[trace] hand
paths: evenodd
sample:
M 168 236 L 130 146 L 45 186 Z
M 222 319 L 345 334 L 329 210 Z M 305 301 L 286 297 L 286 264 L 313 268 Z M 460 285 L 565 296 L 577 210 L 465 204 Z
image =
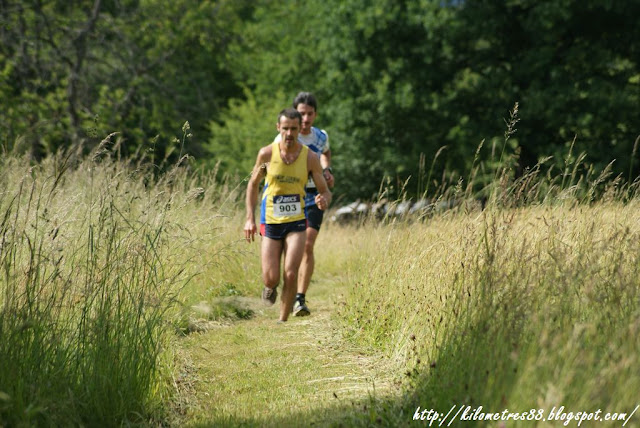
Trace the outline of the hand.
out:
M 255 234 L 257 233 L 257 228 L 254 220 L 247 220 L 245 224 L 244 230 L 245 238 L 248 243 L 254 241 Z
M 318 194 L 315 196 L 315 200 L 316 204 L 320 210 L 324 210 L 326 209 L 328 204 L 326 199 L 323 194 Z
M 327 169 L 323 170 L 323 175 L 326 181 L 329 188 L 333 188 L 334 184 L 334 178 L 331 172 Z

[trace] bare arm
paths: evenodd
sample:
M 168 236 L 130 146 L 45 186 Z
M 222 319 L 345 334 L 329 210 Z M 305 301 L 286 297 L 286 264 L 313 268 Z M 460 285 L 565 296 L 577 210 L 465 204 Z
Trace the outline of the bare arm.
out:
M 331 151 L 330 149 L 320 155 L 320 161 L 322 169 L 326 168 L 331 167 Z
M 329 188 L 333 188 L 334 184 L 334 178 L 332 172 L 326 169 L 331 167 L 331 151 L 330 149 L 320 155 L 320 161 L 323 172 L 323 175 L 329 187 Z
M 255 211 L 258 201 L 258 190 L 259 184 L 266 175 L 266 169 L 271 157 L 271 147 L 267 146 L 262 148 L 259 152 L 250 178 L 247 186 L 246 201 L 246 220 L 244 230 L 245 238 L 248 242 L 252 242 L 257 231 L 255 219 Z
M 317 156 L 311 152 L 309 152 L 308 161 L 308 168 L 311 173 L 318 192 L 315 199 L 317 206 L 322 210 L 327 209 L 331 202 L 332 196 L 327 183 L 324 177 L 320 160 Z

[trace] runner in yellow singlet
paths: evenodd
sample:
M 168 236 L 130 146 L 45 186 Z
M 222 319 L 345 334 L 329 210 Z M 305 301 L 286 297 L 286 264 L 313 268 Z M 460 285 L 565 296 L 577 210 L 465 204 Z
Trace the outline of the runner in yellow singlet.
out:
M 281 300 L 279 322 L 285 322 L 292 310 L 297 286 L 298 271 L 303 256 L 306 238 L 306 221 L 304 213 L 304 197 L 307 178 L 310 173 L 318 189 L 318 194 L 315 198 L 316 205 L 323 211 L 330 205 L 331 193 L 324 178 L 319 158 L 298 141 L 302 119 L 300 113 L 291 107 L 280 112 L 278 116 L 277 128 L 281 138 L 279 142 L 273 143 L 260 149 L 247 189 L 246 201 L 247 215 L 244 230 L 246 241 L 253 242 L 257 229 L 255 219 L 255 210 L 258 200 L 258 186 L 264 177 L 266 181 L 261 206 L 261 223 L 260 232 L 262 236 L 261 253 L 262 277 L 265 287 L 261 296 L 265 303 L 271 305 L 275 303 L 277 296 L 277 288 L 280 278 L 280 260 L 284 256 L 283 290 Z
M 293 310 L 294 316 L 307 316 L 311 314 L 306 302 L 306 296 L 315 267 L 314 246 L 321 228 L 324 212 L 315 205 L 316 187 L 312 179 L 307 182 L 305 201 L 305 211 L 307 223 L 305 250 L 299 271 L 298 287 Z M 332 154 L 329 144 L 329 137 L 326 131 L 315 127 L 314 122 L 317 117 L 317 100 L 311 92 L 299 92 L 294 99 L 292 107 L 300 112 L 302 119 L 302 127 L 298 138 L 301 143 L 306 146 L 320 158 L 324 176 L 329 188 L 333 188 L 334 182 L 333 172 L 331 168 Z M 279 133 L 273 141 L 281 141 Z
M 261 235 L 265 236 L 265 225 L 281 224 L 305 220 L 305 199 L 305 185 L 308 178 L 307 160 L 309 148 L 303 145 L 297 159 L 290 164 L 285 163 L 281 156 L 278 143 L 272 143 L 272 153 L 265 179 L 261 209 Z M 299 192 L 302 187 L 302 193 Z

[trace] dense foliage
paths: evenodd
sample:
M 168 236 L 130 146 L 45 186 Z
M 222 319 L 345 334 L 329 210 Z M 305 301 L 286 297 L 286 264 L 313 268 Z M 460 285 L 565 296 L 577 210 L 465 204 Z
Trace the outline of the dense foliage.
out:
M 161 0 L 89 1 L 30 0 L 26 1 L 7 0 L 0 3 L 0 119 L 2 126 L 0 137 L 4 146 L 23 145 L 37 155 L 71 145 L 94 146 L 112 131 L 121 132 L 125 143 L 123 147 L 130 153 L 142 148 L 167 147 L 179 133 L 183 123 L 189 119 L 195 135 L 204 138 L 208 117 L 217 117 L 228 98 L 242 95 L 239 83 L 233 78 L 226 57 L 231 40 L 238 37 L 241 23 L 246 19 L 248 1 L 221 2 L 188 0 L 172 1 Z M 203 154 L 195 147 L 190 147 L 195 154 Z
M 0 5 L 0 138 L 3 145 L 30 151 L 36 156 L 73 144 L 91 147 L 112 131 L 119 131 L 125 155 L 154 150 L 158 157 L 170 154 L 184 122 L 190 122 L 192 137 L 185 140 L 185 150 L 208 167 L 219 164 L 223 172 L 245 177 L 258 147 L 270 142 L 275 132 L 275 115 L 300 89 L 314 92 L 320 101 L 317 125 L 329 130 L 339 186 L 335 191 L 350 197 L 372 197 L 385 175 L 400 184 L 411 176 L 407 189 L 421 194 L 427 181 L 467 177 L 474 165 L 482 165 L 487 176 L 505 151 L 517 160 L 516 175 L 548 155 L 555 157 L 547 163 L 562 168 L 572 145 L 574 155 L 587 152 L 582 168 L 602 168 L 614 159 L 613 171 L 632 181 L 638 174 L 637 138 L 640 133 L 640 28 L 636 23 L 640 1 L 580 0 L 546 1 L 442 0 L 311 0 L 304 2 L 197 0 L 135 0 L 117 1 L 1 0 Z M 517 101 L 521 109 L 517 132 L 505 145 L 503 121 Z

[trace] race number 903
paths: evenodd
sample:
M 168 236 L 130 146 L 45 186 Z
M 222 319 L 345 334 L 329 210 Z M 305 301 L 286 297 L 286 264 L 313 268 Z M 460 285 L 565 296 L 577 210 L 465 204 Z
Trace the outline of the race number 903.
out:
M 300 215 L 302 213 L 301 202 L 301 198 L 299 194 L 294 194 L 292 195 L 277 195 L 273 197 L 273 213 L 274 217 L 287 217 Z

